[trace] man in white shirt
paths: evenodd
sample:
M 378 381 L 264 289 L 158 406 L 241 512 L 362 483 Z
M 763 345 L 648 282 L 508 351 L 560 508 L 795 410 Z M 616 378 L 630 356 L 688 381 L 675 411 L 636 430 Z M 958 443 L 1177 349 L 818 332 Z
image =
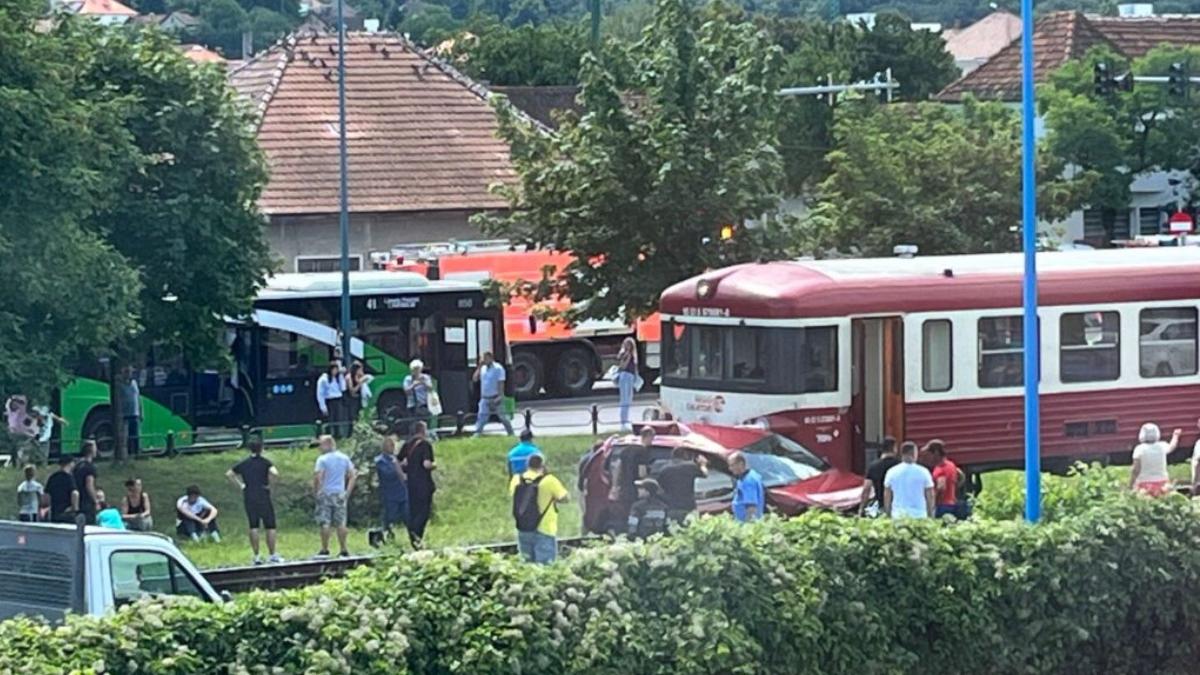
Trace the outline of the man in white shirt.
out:
M 485 426 L 493 416 L 498 419 L 510 437 L 514 434 L 512 425 L 504 409 L 504 399 L 506 376 L 506 372 L 503 366 L 495 361 L 492 352 L 485 352 L 481 357 L 481 362 L 474 374 L 473 379 L 480 384 L 480 397 L 475 432 L 476 437 L 481 435 Z
M 207 534 L 215 544 L 221 540 L 216 520 L 219 510 L 202 496 L 198 486 L 192 485 L 187 488 L 184 496 L 180 497 L 176 504 L 177 516 L 177 535 L 183 538 L 198 542 Z
M 918 449 L 915 443 L 910 441 L 902 444 L 900 452 L 901 463 L 889 469 L 884 479 L 884 510 L 892 519 L 916 519 L 931 518 L 934 512 L 935 496 L 934 481 L 929 470 L 917 463 Z
M 321 547 L 318 557 L 327 557 L 329 553 L 329 541 L 332 528 L 336 527 L 340 549 L 339 556 L 346 558 L 349 554 L 347 548 L 347 506 L 349 498 L 353 491 L 357 476 L 355 468 L 348 456 L 336 449 L 334 439 L 327 435 L 320 438 L 321 453 L 315 462 L 313 485 L 316 498 L 316 520 L 320 527 Z

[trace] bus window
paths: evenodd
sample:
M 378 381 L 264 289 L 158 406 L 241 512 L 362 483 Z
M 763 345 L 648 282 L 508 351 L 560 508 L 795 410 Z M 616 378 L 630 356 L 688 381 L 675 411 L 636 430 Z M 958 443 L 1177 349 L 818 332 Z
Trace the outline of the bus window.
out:
M 1020 316 L 980 318 L 978 322 L 978 383 L 981 388 L 1019 387 L 1023 381 L 1023 338 L 1022 334 L 1023 320 Z
M 838 332 L 836 326 L 820 326 L 799 329 L 800 345 L 798 352 L 798 379 L 800 393 L 815 393 L 836 391 L 838 387 Z
M 925 392 L 944 392 L 951 389 L 953 380 L 952 339 L 952 323 L 948 320 L 926 320 L 922 326 L 922 387 Z
M 1065 383 L 1104 381 L 1117 380 L 1120 375 L 1120 352 L 1119 348 L 1120 328 L 1119 313 L 1110 311 L 1106 312 L 1088 312 L 1064 314 L 1060 320 L 1060 380 Z
M 1193 308 L 1158 308 L 1142 310 L 1140 314 L 1140 373 L 1143 378 L 1154 378 L 1193 375 L 1197 373 L 1197 310 Z
M 666 366 L 663 373 L 668 377 L 684 379 L 689 378 L 689 367 L 691 358 L 690 351 L 692 332 L 690 325 L 672 322 L 669 330 L 666 334 L 667 339 L 664 348 Z
M 731 356 L 732 378 L 738 380 L 760 382 L 766 382 L 767 348 L 766 332 L 762 329 L 745 327 L 734 327 L 731 332 Z
M 358 328 L 355 335 L 366 344 L 374 347 L 381 352 L 402 362 L 408 362 L 408 340 L 403 322 L 394 319 L 374 318 L 363 318 L 358 320 Z
M 265 378 L 269 380 L 307 377 L 325 368 L 330 360 L 331 350 L 329 346 L 294 333 L 275 329 L 267 329 L 263 339 L 266 352 Z
M 411 358 L 420 358 L 425 364 L 426 372 L 431 372 L 435 366 L 434 359 L 434 347 L 438 338 L 435 319 L 431 316 L 426 318 L 413 317 L 409 318 L 409 346 L 408 353 Z
M 693 344 L 691 364 L 691 377 L 695 379 L 707 379 L 718 380 L 723 377 L 724 349 L 723 331 L 721 327 L 709 326 L 694 326 Z

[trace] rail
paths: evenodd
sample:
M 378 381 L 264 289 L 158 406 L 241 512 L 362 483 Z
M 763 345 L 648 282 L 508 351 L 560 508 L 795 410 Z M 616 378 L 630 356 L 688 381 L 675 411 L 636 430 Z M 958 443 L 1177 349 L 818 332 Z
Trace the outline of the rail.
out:
M 358 556 L 298 561 L 256 566 L 247 566 L 211 569 L 203 572 L 204 576 L 217 592 L 241 593 L 253 590 L 278 590 L 303 587 L 346 575 L 351 570 L 377 562 L 397 558 L 404 554 L 386 554 L 374 556 Z M 444 550 L 473 551 L 487 551 L 504 554 L 517 554 L 516 542 L 490 544 L 449 548 Z M 571 550 L 602 539 L 593 535 L 559 539 L 560 550 Z

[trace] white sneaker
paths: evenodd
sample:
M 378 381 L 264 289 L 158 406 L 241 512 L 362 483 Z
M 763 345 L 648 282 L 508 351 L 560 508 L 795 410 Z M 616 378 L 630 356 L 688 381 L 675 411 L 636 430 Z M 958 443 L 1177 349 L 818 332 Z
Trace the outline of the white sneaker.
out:
M 285 559 L 281 556 L 277 554 L 274 554 L 269 557 L 268 562 L 272 564 L 276 564 L 285 562 Z
M 252 560 L 252 565 L 257 566 L 262 565 L 264 561 L 262 557 L 255 555 Z
M 221 540 L 219 532 L 211 532 L 210 535 L 211 541 L 214 543 L 220 543 Z

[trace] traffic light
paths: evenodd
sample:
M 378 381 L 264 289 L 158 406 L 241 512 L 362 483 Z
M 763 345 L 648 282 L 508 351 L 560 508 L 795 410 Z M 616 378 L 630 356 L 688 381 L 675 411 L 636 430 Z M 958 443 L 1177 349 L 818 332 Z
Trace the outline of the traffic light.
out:
M 1168 69 L 1168 92 L 1170 96 L 1182 98 L 1187 98 L 1190 87 L 1189 77 L 1186 65 L 1181 62 L 1173 62 Z
M 735 229 L 733 225 L 729 224 L 724 224 L 720 230 L 720 237 L 721 241 L 729 241 L 733 239 L 735 234 Z
M 1107 97 L 1112 93 L 1114 82 L 1108 64 L 1104 62 L 1098 62 L 1093 65 L 1094 83 L 1094 92 L 1097 97 Z

